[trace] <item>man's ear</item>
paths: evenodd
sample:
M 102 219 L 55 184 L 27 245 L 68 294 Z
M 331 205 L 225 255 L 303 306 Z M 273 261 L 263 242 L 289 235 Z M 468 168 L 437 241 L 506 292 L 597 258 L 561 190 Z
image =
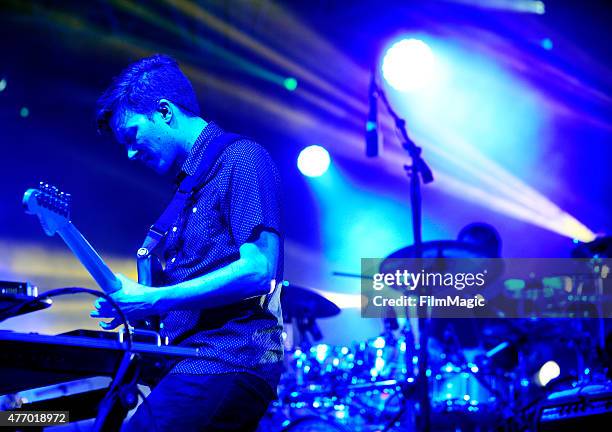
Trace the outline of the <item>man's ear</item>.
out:
M 162 119 L 167 123 L 170 123 L 173 117 L 174 111 L 174 107 L 172 103 L 168 100 L 166 99 L 160 99 L 157 110 L 161 115 Z

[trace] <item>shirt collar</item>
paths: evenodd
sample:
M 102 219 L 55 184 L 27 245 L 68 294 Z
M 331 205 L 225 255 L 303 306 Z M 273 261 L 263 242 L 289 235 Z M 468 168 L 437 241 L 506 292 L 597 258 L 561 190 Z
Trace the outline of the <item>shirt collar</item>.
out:
M 224 133 L 223 129 L 213 122 L 210 122 L 202 131 L 196 140 L 179 173 L 177 177 L 177 184 L 188 175 L 195 175 L 196 171 L 209 144 L 215 138 Z

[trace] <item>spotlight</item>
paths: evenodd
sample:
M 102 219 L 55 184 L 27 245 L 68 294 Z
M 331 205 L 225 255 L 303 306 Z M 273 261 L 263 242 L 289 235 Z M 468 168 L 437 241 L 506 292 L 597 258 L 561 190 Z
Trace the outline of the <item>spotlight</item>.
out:
M 297 163 L 298 168 L 302 174 L 308 177 L 318 177 L 324 174 L 328 170 L 330 163 L 330 157 L 328 151 L 323 147 L 316 145 L 312 145 L 303 149 L 298 156 Z
M 404 92 L 414 91 L 424 86 L 432 77 L 435 67 L 435 59 L 431 49 L 426 43 L 420 40 L 411 38 L 412 39 L 403 39 L 393 44 L 386 52 L 383 58 L 382 67 L 383 76 L 388 83 L 396 90 Z
M 542 365 L 540 369 L 536 374 L 535 379 L 536 384 L 544 388 L 550 381 L 560 376 L 560 368 L 558 364 L 554 361 L 548 361 Z
M 545 38 L 540 41 L 540 43 L 541 47 L 546 50 L 549 51 L 553 49 L 553 43 L 551 39 L 549 38 Z
M 546 8 L 545 9 L 545 4 L 541 1 L 535 1 L 533 2 L 532 3 L 533 7 L 532 8 L 532 12 L 540 15 L 545 14 Z
M 29 116 L 30 112 L 28 108 L 24 106 L 20 110 L 20 116 L 23 118 L 25 118 Z
M 298 85 L 298 83 L 296 79 L 292 77 L 287 77 L 289 78 L 284 79 L 283 84 L 286 90 L 290 91 L 294 91 L 297 89 Z
M 6 89 L 7 85 L 7 80 L 3 78 L 1 79 L 0 80 L 0 92 L 4 91 Z

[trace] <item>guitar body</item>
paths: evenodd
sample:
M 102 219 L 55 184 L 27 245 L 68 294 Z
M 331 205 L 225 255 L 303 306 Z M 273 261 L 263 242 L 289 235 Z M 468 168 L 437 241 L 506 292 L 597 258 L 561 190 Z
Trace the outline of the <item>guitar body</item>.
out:
M 163 284 L 162 276 L 163 268 L 159 259 L 156 255 L 152 254 L 145 258 L 140 258 L 137 260 L 138 282 L 143 285 L 154 287 L 159 286 Z M 144 320 L 138 321 L 134 324 L 135 327 L 144 329 L 146 330 L 159 331 L 160 321 L 158 316 L 151 316 Z

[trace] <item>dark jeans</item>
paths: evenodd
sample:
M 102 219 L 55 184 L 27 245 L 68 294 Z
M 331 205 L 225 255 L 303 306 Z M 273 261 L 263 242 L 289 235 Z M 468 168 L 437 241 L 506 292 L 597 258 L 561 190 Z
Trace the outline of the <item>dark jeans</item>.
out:
M 229 373 L 231 374 L 207 375 L 171 374 L 163 378 L 137 410 L 128 423 L 122 428 L 122 432 L 132 432 L 149 431 L 153 432 L 174 431 L 186 432 L 195 431 L 254 431 L 274 396 L 266 382 L 255 376 L 245 373 Z

